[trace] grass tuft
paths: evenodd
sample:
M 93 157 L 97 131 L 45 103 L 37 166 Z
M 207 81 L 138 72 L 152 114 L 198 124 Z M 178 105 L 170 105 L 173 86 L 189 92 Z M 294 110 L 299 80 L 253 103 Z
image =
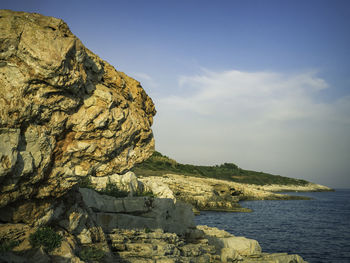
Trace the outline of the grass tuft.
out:
M 20 244 L 20 241 L 16 240 L 11 240 L 3 238 L 1 238 L 0 241 L 0 253 L 9 252 L 7 251 L 12 251 L 12 249 Z
M 49 252 L 61 246 L 62 239 L 63 237 L 59 234 L 55 232 L 52 228 L 48 227 L 41 227 L 34 233 L 30 235 L 29 240 L 31 245 L 35 248 L 39 247 L 43 247 L 46 252 Z
M 126 191 L 119 189 L 116 184 L 114 184 L 110 181 L 109 181 L 106 186 L 105 189 L 97 191 L 101 194 L 103 194 L 111 196 L 118 198 L 125 197 L 127 197 L 129 193 Z
M 79 183 L 78 183 L 80 188 L 85 188 L 94 189 L 94 185 L 92 184 L 91 179 L 89 176 L 83 176 L 85 177 L 81 177 L 79 181 Z
M 82 249 L 79 255 L 79 257 L 83 260 L 88 262 L 95 261 L 99 262 L 100 261 L 104 258 L 105 254 L 106 253 L 102 250 L 94 247 L 86 247 Z

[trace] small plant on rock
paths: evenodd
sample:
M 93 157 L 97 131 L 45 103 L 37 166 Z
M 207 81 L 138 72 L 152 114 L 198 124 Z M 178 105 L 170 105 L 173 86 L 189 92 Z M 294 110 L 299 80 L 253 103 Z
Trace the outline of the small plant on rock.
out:
M 80 188 L 85 188 L 94 189 L 94 185 L 92 184 L 91 179 L 89 176 L 85 176 L 81 178 L 80 177 L 79 184 L 78 182 Z
M 86 247 L 82 249 L 80 253 L 80 258 L 85 261 L 89 262 L 94 261 L 100 261 L 104 258 L 105 254 L 106 253 L 102 250 L 95 247 Z
M 29 240 L 32 247 L 43 247 L 46 252 L 49 252 L 61 246 L 62 238 L 62 236 L 54 231 L 52 228 L 48 227 L 41 227 L 34 233 L 30 235 Z
M 147 226 L 144 230 L 145 233 L 149 233 L 153 231 L 149 228 Z
M 140 191 L 137 191 L 135 194 L 135 196 L 151 197 L 156 197 L 154 193 L 150 191 L 142 191 L 144 192 Z
M 10 240 L 5 238 L 1 238 L 0 241 L 0 253 L 5 253 L 3 252 L 11 251 L 14 247 L 18 246 L 20 242 L 17 240 Z
M 115 197 L 119 198 L 122 197 L 126 197 L 128 196 L 128 192 L 119 189 L 116 184 L 114 184 L 109 180 L 104 190 L 98 191 L 99 193 Z

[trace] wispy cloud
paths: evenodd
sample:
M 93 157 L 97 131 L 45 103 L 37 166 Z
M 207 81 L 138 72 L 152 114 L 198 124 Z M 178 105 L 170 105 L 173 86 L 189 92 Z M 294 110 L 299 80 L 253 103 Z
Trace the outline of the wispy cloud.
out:
M 156 96 L 157 92 L 157 91 L 159 88 L 159 86 L 156 80 L 150 75 L 144 72 L 135 72 L 130 74 L 131 76 L 139 81 L 141 81 L 140 82 L 142 86 L 151 97 Z
M 154 128 L 156 137 L 160 150 L 164 151 L 183 161 L 199 163 L 219 163 L 225 161 L 234 161 L 246 168 L 261 169 L 290 176 L 305 177 L 307 173 L 322 171 L 326 173 L 336 162 L 339 167 L 339 161 L 345 155 L 350 156 L 350 95 L 331 102 L 323 102 L 315 98 L 322 90 L 331 88 L 326 81 L 317 76 L 317 72 L 313 71 L 296 74 L 283 74 L 275 72 L 247 72 L 236 70 L 218 72 L 203 70 L 201 74 L 190 76 L 179 76 L 179 84 L 183 93 L 157 99 L 158 116 Z M 344 161 L 337 172 L 344 173 L 348 164 Z M 348 146 L 336 149 L 339 144 Z
M 287 75 L 268 72 L 244 72 L 235 70 L 220 72 L 213 72 L 206 70 L 201 75 L 180 77 L 179 82 L 181 86 L 186 87 L 189 92 L 175 96 L 163 98 L 162 102 L 175 107 L 196 112 L 203 115 L 225 115 L 233 117 L 239 113 L 245 113 L 243 116 L 245 121 L 248 118 L 258 119 L 261 117 L 265 119 L 276 119 L 283 120 L 304 118 L 315 112 L 319 112 L 319 105 L 313 101 L 313 96 L 315 92 L 328 88 L 327 83 L 322 79 L 316 77 L 314 72 L 300 74 L 298 75 Z
M 151 81 L 153 80 L 151 76 L 146 73 L 138 72 L 139 73 L 134 73 L 132 74 L 134 78 L 144 80 Z

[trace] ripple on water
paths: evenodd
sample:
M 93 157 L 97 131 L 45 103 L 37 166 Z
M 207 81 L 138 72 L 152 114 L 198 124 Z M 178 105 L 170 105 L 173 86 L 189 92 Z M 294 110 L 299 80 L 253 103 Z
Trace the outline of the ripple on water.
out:
M 284 252 L 301 255 L 304 259 L 310 262 L 350 262 L 350 190 L 338 190 L 334 192 L 306 193 L 299 193 L 296 195 L 303 195 L 315 198 L 311 200 L 264 201 L 259 201 L 241 202 L 242 206 L 253 209 L 253 213 L 234 213 L 212 212 L 202 212 L 201 215 L 196 217 L 196 224 L 204 224 L 223 229 L 237 236 L 243 236 L 258 240 L 264 252 Z

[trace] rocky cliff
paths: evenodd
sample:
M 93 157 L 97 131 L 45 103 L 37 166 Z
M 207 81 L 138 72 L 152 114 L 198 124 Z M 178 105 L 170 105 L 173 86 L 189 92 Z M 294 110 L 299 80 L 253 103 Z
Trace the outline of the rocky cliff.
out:
M 37 14 L 1 10 L 0 15 L 0 181 L 0 220 L 7 222 L 30 222 L 48 213 L 52 204 L 51 199 L 61 197 L 78 182 L 80 177 L 89 176 L 101 177 L 115 173 L 122 173 L 147 157 L 153 152 L 154 142 L 151 127 L 155 110 L 153 103 L 137 81 L 118 71 L 87 49 L 62 20 Z

